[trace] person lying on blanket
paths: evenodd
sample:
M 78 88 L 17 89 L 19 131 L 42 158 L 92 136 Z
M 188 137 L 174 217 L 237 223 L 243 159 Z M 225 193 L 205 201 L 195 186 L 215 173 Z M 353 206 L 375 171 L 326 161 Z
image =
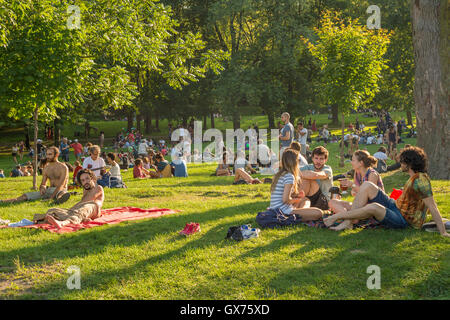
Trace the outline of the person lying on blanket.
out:
M 101 210 L 104 200 L 104 192 L 102 187 L 97 184 L 94 172 L 88 169 L 81 169 L 77 175 L 77 181 L 83 188 L 83 196 L 81 200 L 70 209 L 53 208 L 48 210 L 45 216 L 44 221 L 59 229 L 68 224 L 80 224 L 83 222 L 88 222 L 101 216 Z
M 404 187 L 402 194 L 397 200 L 390 199 L 375 183 L 366 180 L 361 186 L 352 204 L 351 210 L 347 211 L 343 210 L 329 217 L 324 219 L 325 225 L 329 227 L 339 219 L 345 219 L 339 226 L 330 229 L 341 230 L 350 227 L 352 219 L 360 219 L 375 218 L 383 225 L 389 228 L 406 228 L 410 226 L 416 229 L 420 229 L 425 222 L 428 210 L 430 211 L 433 219 L 441 235 L 445 237 L 450 237 L 443 223 L 441 215 L 434 199 L 430 179 L 426 173 L 428 160 L 425 151 L 418 147 L 404 148 L 400 155 L 401 170 L 410 176 Z

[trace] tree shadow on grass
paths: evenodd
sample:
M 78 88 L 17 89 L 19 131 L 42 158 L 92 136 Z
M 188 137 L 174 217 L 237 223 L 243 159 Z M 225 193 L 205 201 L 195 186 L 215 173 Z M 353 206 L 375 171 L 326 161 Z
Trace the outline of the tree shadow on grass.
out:
M 333 249 L 330 254 L 324 256 L 318 260 L 299 267 L 289 268 L 278 273 L 267 286 L 278 295 L 284 295 L 290 298 L 293 296 L 301 298 L 345 299 L 364 298 L 374 299 L 399 298 L 406 298 L 411 294 L 407 292 L 399 292 L 398 288 L 402 287 L 401 282 L 407 272 L 413 272 L 419 265 L 407 262 L 408 257 L 396 251 L 404 240 L 414 236 L 417 231 L 411 230 L 361 230 L 361 232 L 344 235 L 326 243 L 310 239 L 307 244 L 291 254 L 292 257 L 301 257 L 309 254 L 313 256 L 315 249 L 322 253 L 324 249 Z M 381 273 L 381 290 L 368 290 L 367 281 L 372 273 L 367 273 L 367 268 L 372 265 L 380 266 Z M 429 284 L 435 284 L 438 279 L 448 278 L 448 268 L 447 271 L 435 272 L 425 281 L 413 288 L 430 298 L 431 293 L 421 289 Z M 437 295 L 443 297 L 446 289 L 448 299 L 448 286 L 442 285 L 436 289 Z M 436 240 L 426 238 L 425 241 L 433 242 Z M 417 250 L 421 249 L 423 243 L 418 244 Z
M 206 249 L 218 243 L 224 247 L 236 246 L 236 242 L 232 241 L 224 241 L 226 233 L 223 232 L 231 224 L 228 222 L 217 225 L 206 232 L 202 232 L 192 236 L 192 240 L 184 244 L 180 247 L 161 254 L 156 255 L 136 263 L 131 266 L 116 270 L 95 271 L 89 274 L 82 274 L 83 289 L 101 288 L 111 282 L 116 280 L 125 281 L 133 277 L 138 273 L 143 270 L 149 265 L 160 263 L 172 259 L 183 257 L 186 252 L 192 249 Z M 68 293 L 66 286 L 64 281 L 54 281 L 46 284 L 38 290 L 34 289 L 32 294 L 26 293 L 22 296 L 18 296 L 18 298 L 32 298 L 36 295 L 41 296 L 50 293 L 52 298 L 61 298 Z M 174 234 L 167 242 L 171 243 L 184 239 L 184 236 Z M 245 224 L 250 219 L 237 219 L 232 224 Z M 124 243 L 119 241 L 122 246 L 130 246 L 137 243 Z

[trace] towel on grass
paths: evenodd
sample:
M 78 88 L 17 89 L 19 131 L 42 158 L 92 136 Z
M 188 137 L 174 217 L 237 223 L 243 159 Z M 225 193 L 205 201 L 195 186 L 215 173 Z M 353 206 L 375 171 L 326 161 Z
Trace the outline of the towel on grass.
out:
M 119 208 L 106 209 L 102 210 L 102 216 L 94 220 L 80 224 L 69 224 L 59 229 L 49 224 L 35 224 L 28 226 L 24 226 L 24 228 L 31 228 L 47 230 L 51 232 L 60 234 L 73 232 L 82 229 L 90 228 L 107 224 L 116 224 L 125 221 L 139 220 L 149 218 L 156 218 L 165 215 L 181 212 L 177 210 L 154 208 L 144 209 L 132 207 L 117 207 Z M 0 226 L 1 229 L 9 226 Z

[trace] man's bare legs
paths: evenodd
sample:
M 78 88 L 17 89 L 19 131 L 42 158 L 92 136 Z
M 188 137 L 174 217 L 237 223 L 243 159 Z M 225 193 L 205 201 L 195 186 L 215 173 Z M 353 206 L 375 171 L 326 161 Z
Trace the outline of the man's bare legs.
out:
M 329 217 L 324 219 L 324 222 L 327 227 L 331 226 L 336 220 L 343 219 L 349 220 L 350 219 L 360 219 L 360 220 L 369 218 L 374 217 L 379 221 L 383 220 L 386 212 L 386 208 L 376 203 L 367 204 L 369 199 L 373 199 L 377 196 L 379 189 L 376 185 L 371 182 L 367 181 L 361 185 L 360 189 L 353 202 L 352 207 L 350 211 L 346 212 L 337 213 Z M 336 227 L 335 230 L 341 230 Z M 345 224 L 348 225 L 348 222 Z
M 311 196 L 315 194 L 319 190 L 319 186 L 317 182 L 314 180 L 302 179 L 301 189 L 304 191 L 306 196 Z
M 27 195 L 21 195 L 21 196 L 16 198 L 3 200 L 0 200 L 0 203 L 15 203 L 27 201 L 29 199 L 25 196 Z

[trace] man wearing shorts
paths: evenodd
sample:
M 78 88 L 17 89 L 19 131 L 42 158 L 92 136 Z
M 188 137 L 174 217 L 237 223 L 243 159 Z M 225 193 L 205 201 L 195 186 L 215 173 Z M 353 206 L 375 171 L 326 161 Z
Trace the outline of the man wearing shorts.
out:
M 316 207 L 325 210 L 329 209 L 328 203 L 330 199 L 329 191 L 333 184 L 333 177 L 332 168 L 326 164 L 329 153 L 327 149 L 322 146 L 318 146 L 312 152 L 312 160 L 313 164 L 310 164 L 300 167 L 300 174 L 302 181 L 302 188 L 304 191 L 306 196 L 311 202 L 311 207 Z
M 48 223 L 59 229 L 69 224 L 79 224 L 99 218 L 101 215 L 101 210 L 104 200 L 104 195 L 103 188 L 97 184 L 96 176 L 90 169 L 81 169 L 77 175 L 77 181 L 83 188 L 83 196 L 81 200 L 70 209 L 53 208 L 48 210 L 43 220 L 44 223 Z M 39 222 L 39 214 L 32 219 L 36 222 Z
M 58 204 L 65 202 L 70 198 L 70 193 L 67 192 L 67 186 L 69 175 L 68 167 L 65 164 L 58 161 L 59 149 L 55 146 L 48 148 L 46 155 L 46 165 L 43 170 L 43 178 L 38 192 L 28 192 L 17 198 L 9 199 L 0 201 L 4 203 L 15 203 L 19 202 L 43 199 L 48 200 L 54 200 Z M 50 187 L 45 186 L 48 179 L 50 182 Z
M 350 227 L 352 218 L 361 220 L 374 217 L 382 225 L 388 228 L 402 229 L 410 226 L 416 229 L 420 229 L 425 221 L 429 210 L 440 234 L 445 237 L 450 237 L 443 223 L 442 218 L 433 196 L 430 179 L 426 173 L 428 159 L 423 149 L 416 147 L 404 148 L 400 155 L 401 170 L 410 176 L 404 187 L 402 194 L 397 200 L 390 198 L 384 192 L 371 182 L 366 181 L 361 185 L 360 189 L 353 202 L 351 210 L 339 212 L 328 218 L 324 219 L 325 226 L 329 226 L 340 219 L 345 219 L 342 223 L 336 227 L 330 228 L 336 230 L 342 230 Z

